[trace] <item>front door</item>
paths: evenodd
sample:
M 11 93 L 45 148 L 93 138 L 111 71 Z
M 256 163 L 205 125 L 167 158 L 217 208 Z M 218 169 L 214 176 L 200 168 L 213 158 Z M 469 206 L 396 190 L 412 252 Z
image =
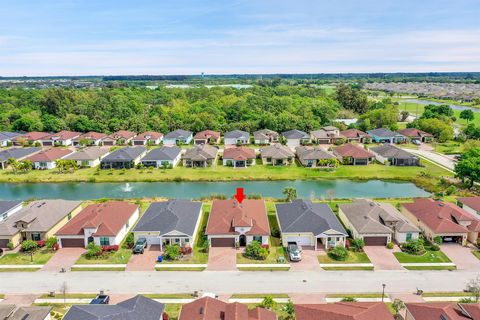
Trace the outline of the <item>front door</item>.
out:
M 94 239 L 91 235 L 89 238 L 88 236 L 87 242 L 88 244 L 95 241 L 94 240 Z
M 240 235 L 239 238 L 239 245 L 243 247 L 244 246 L 246 246 L 246 236 L 244 235 Z

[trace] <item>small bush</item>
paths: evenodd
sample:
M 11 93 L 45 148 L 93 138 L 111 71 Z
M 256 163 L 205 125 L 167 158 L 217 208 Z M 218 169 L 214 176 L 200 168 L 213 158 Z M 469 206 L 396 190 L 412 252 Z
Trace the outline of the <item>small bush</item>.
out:
M 35 251 L 38 247 L 38 245 L 36 241 L 31 240 L 27 240 L 23 242 L 22 243 L 21 247 L 22 251 L 27 252 L 31 252 Z
M 46 247 L 52 249 L 55 244 L 57 244 L 57 238 L 55 237 L 51 237 L 49 238 L 45 241 L 45 243 Z
M 425 253 L 425 248 L 423 243 L 424 242 L 419 239 L 414 239 L 416 240 L 410 240 L 405 243 L 404 242 L 401 246 L 402 251 L 403 251 L 410 254 L 417 255 L 421 255 Z
M 331 259 L 339 261 L 344 261 L 348 259 L 349 253 L 347 249 L 343 247 L 339 246 L 338 246 L 328 250 L 327 254 Z
M 280 231 L 279 228 L 275 227 L 273 227 L 271 231 L 272 236 L 276 238 L 279 238 L 281 234 L 280 235 Z
M 190 254 L 191 254 L 193 250 L 192 247 L 182 247 L 181 249 L 181 253 L 185 255 Z
M 358 252 L 364 251 L 363 250 L 364 245 L 365 247 L 365 243 L 363 239 L 350 239 L 350 247 L 353 251 Z
M 117 245 L 103 245 L 105 246 L 101 246 L 102 251 L 105 252 L 117 251 L 119 250 L 119 246 Z
M 451 185 L 450 186 L 446 188 L 445 193 L 446 195 L 450 195 L 454 194 L 457 190 L 457 188 L 455 186 Z
M 276 307 L 277 303 L 274 301 L 273 297 L 269 296 L 265 296 L 261 303 L 260 303 L 259 307 L 264 308 L 270 310 L 271 310 Z
M 246 247 L 245 252 L 245 256 L 251 259 L 258 260 L 265 260 L 268 256 L 269 252 L 267 248 L 262 247 L 262 245 L 257 241 L 253 241 Z
M 433 242 L 439 245 L 440 245 L 444 242 L 443 241 L 442 237 L 438 236 L 436 236 L 433 240 L 435 241 Z
M 389 242 L 386 247 L 389 249 L 393 249 L 394 247 L 394 243 L 393 242 Z
M 91 259 L 100 256 L 102 253 L 102 247 L 101 247 L 97 245 L 93 242 L 92 242 L 87 245 L 87 251 L 85 255 L 87 259 Z
M 37 246 L 40 248 L 45 247 L 46 243 L 46 241 L 44 240 L 38 240 L 40 241 L 35 241 L 37 242 Z
M 134 244 L 134 235 L 133 233 L 129 233 L 126 238 L 124 243 L 124 247 L 127 248 L 133 248 Z
M 341 302 L 358 302 L 356 301 L 358 300 L 353 297 L 345 297 L 343 298 L 342 298 Z
M 15 246 L 14 246 L 13 242 L 9 241 L 7 244 L 7 248 L 10 250 L 13 250 Z
M 179 246 L 177 245 L 166 245 L 164 249 L 164 256 L 166 260 L 176 260 L 180 254 L 181 252 L 181 250 Z
M 436 244 L 434 244 L 430 246 L 429 249 L 429 250 L 434 251 L 438 251 L 440 250 L 440 246 Z
M 458 302 L 459 303 L 475 303 L 474 299 L 467 297 L 463 297 L 465 298 L 461 298 Z

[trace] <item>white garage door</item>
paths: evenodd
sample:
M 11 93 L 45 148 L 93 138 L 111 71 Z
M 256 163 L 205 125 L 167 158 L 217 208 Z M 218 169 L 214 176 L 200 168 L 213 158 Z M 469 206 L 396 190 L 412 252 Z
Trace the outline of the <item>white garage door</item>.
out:
M 148 245 L 160 245 L 160 238 L 157 236 L 145 236 Z
M 296 245 L 305 246 L 312 246 L 315 244 L 311 242 L 311 237 L 305 236 L 287 236 L 286 238 L 287 242 L 295 242 L 298 244 Z

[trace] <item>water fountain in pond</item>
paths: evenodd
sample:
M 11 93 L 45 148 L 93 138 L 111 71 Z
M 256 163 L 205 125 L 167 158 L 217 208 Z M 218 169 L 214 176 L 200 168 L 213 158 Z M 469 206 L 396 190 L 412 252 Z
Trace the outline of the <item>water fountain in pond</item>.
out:
M 131 192 L 132 190 L 132 188 L 129 183 L 126 183 L 124 187 L 122 187 L 122 190 L 125 192 Z

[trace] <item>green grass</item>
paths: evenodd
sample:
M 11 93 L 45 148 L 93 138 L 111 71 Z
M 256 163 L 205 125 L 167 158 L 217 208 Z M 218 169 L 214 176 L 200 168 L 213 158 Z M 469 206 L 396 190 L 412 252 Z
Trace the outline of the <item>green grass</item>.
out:
M 169 315 L 169 319 L 171 320 L 175 320 L 179 317 L 182 305 L 183 304 L 166 304 L 165 307 L 165 312 Z
M 26 254 L 21 252 L 5 254 L 4 256 L 0 258 L 0 264 L 3 265 L 43 265 L 49 261 L 54 254 L 54 252 L 48 249 L 41 249 L 36 251 L 33 255 L 33 260 L 32 262 L 30 254 Z
M 5 298 L 5 294 L 0 294 L 0 299 L 4 299 Z
M 456 270 L 456 267 L 454 266 L 406 266 L 405 269 L 413 271 L 430 270 L 434 270 L 432 271 L 439 270 L 446 270 L 451 271 Z
M 269 237 L 270 249 L 269 247 L 270 252 L 266 260 L 258 260 L 250 259 L 244 256 L 243 253 L 237 253 L 237 264 L 279 264 L 278 260 L 280 257 L 284 257 L 284 261 L 287 262 L 286 249 L 282 246 L 280 238 Z
M 473 250 L 475 251 L 471 251 L 474 256 L 478 259 L 480 259 L 480 250 Z
M 272 310 L 272 311 L 276 313 L 278 317 L 278 319 L 285 319 L 287 318 L 287 314 L 284 310 L 285 304 L 277 303 Z M 248 308 L 251 309 L 252 309 L 258 306 L 258 304 L 247 304 Z
M 374 269 L 374 267 L 350 267 L 347 266 L 343 267 L 322 267 L 323 270 L 328 271 L 373 271 Z
M 269 272 L 276 271 L 289 271 L 290 269 L 290 267 L 279 267 L 271 268 L 253 267 L 238 267 L 238 270 L 241 271 L 271 271 Z
M 154 294 L 140 294 L 143 295 L 145 297 L 152 299 L 188 299 L 193 298 L 193 295 L 189 293 L 172 293 L 162 294 L 158 294 L 152 293 Z
M 326 298 L 343 298 L 347 297 L 358 298 L 380 298 L 382 297 L 382 293 L 356 293 L 346 294 L 340 293 L 342 294 L 328 294 L 327 293 Z M 386 297 L 389 295 L 385 294 L 385 298 Z
M 364 263 L 371 263 L 371 262 L 366 253 L 362 252 L 357 252 L 349 251 L 349 256 L 347 260 L 343 261 L 339 261 L 332 259 L 326 255 L 320 255 L 317 257 L 320 264 L 343 264 Z
M 85 299 L 94 298 L 98 295 L 94 293 L 66 293 L 65 296 L 66 299 Z M 63 299 L 64 297 L 64 295 L 63 294 L 59 293 L 55 293 L 57 294 L 53 297 L 52 297 L 48 294 L 43 294 L 38 298 L 41 299 Z
M 239 293 L 235 294 L 232 294 L 231 299 L 255 299 L 260 298 L 262 299 L 267 296 L 274 298 L 284 298 L 286 299 L 290 298 L 288 294 L 280 293 L 265 293 L 261 294 L 253 293 Z
M 0 273 L 5 272 L 35 272 L 41 269 L 39 268 L 10 268 L 6 269 L 0 269 Z
M 453 141 L 450 141 L 442 143 L 437 143 L 433 144 L 434 148 L 435 151 L 439 153 L 448 154 L 455 154 L 462 153 L 464 150 L 464 144 L 459 142 Z
M 120 248 L 118 251 L 111 252 L 107 254 L 103 255 L 99 258 L 93 259 L 87 259 L 86 255 L 82 254 L 80 258 L 76 262 L 75 264 L 127 264 L 132 254 L 131 249 Z
M 442 251 L 429 251 L 427 250 L 425 254 L 417 256 L 418 255 L 413 255 L 403 252 L 397 252 L 393 253 L 397 259 L 401 263 L 437 263 L 452 262 Z
M 97 268 L 93 267 L 83 268 L 73 267 L 72 266 L 71 271 L 125 271 L 125 267 L 113 267 L 103 268 L 99 267 Z
M 458 297 L 469 296 L 473 296 L 473 294 L 468 292 L 445 292 L 439 291 L 441 292 L 423 292 L 422 297 Z
M 155 268 L 156 271 L 202 271 L 206 269 L 205 267 L 175 267 L 173 266 L 171 267 Z

